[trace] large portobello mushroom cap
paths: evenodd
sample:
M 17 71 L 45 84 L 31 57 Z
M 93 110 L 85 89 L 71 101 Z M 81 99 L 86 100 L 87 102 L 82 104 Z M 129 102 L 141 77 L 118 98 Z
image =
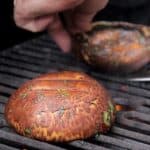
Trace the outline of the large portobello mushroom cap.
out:
M 67 71 L 62 71 L 64 72 L 59 72 L 46 74 L 29 81 L 21 86 L 18 90 L 13 93 L 8 102 L 6 106 L 5 113 L 5 117 L 8 122 L 16 131 L 22 135 L 40 140 L 58 142 L 69 141 L 79 139 L 84 139 L 89 137 L 97 133 L 105 133 L 109 130 L 111 126 L 114 121 L 115 113 L 115 109 L 111 98 L 105 88 L 95 80 L 83 73 Z
M 124 22 L 111 22 L 99 21 L 101 22 L 97 22 L 93 23 L 92 29 L 89 32 L 85 33 L 80 33 L 74 37 L 75 40 L 73 49 L 79 57 L 92 66 L 107 72 L 122 73 L 128 73 L 133 72 L 138 70 L 148 63 L 150 62 L 150 27 L 142 25 L 140 25 Z

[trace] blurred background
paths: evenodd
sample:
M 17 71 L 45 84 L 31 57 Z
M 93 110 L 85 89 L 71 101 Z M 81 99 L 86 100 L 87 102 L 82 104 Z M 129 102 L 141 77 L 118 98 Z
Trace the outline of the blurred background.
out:
M 97 15 L 94 20 L 97 20 L 126 21 L 134 23 L 144 24 L 146 25 L 150 25 L 150 0 L 110 0 L 109 3 L 106 8 L 99 13 Z M 0 40 L 1 38 L 0 46 L 0 50 L 7 48 L 20 43 L 27 40 L 31 39 L 43 33 L 32 33 L 19 28 L 15 26 L 15 24 L 13 20 L 13 0 L 1 0 L 0 5 Z

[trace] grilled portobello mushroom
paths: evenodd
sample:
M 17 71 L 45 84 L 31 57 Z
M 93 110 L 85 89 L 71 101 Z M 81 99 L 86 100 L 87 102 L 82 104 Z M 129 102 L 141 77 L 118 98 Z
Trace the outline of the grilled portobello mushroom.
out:
M 98 133 L 106 133 L 111 127 L 114 121 L 115 117 L 115 108 L 112 100 L 109 94 L 105 88 L 99 83 L 95 80 L 84 73 L 78 72 L 67 71 L 58 72 L 45 74 L 38 77 L 25 83 L 17 90 L 13 93 L 5 107 L 5 116 L 8 123 L 20 134 L 28 137 L 46 141 L 60 142 L 73 141 L 71 140 L 84 139 L 90 137 Z
M 130 23 L 124 22 L 110 22 L 100 21 L 102 22 L 97 22 L 93 23 L 92 28 L 89 32 L 85 33 L 80 33 L 75 36 L 74 37 L 74 44 L 73 51 L 82 59 L 87 63 L 92 66 L 107 72 L 122 73 L 127 73 L 134 72 L 138 70 L 150 62 L 150 27 L 149 27 L 142 25 L 138 25 Z

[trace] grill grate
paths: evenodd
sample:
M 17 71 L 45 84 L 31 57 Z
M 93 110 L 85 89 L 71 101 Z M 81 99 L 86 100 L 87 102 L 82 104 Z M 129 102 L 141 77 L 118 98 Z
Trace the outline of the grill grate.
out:
M 117 150 L 127 150 L 131 149 L 140 150 L 150 150 L 150 91 L 150 83 L 135 83 L 127 81 L 123 78 L 116 76 L 104 74 L 90 68 L 90 67 L 76 59 L 72 54 L 63 54 L 55 44 L 51 41 L 47 35 L 44 35 L 37 38 L 1 52 L 0 57 L 0 124 L 0 149 L 5 150 L 34 149 L 48 150 L 52 149 L 57 150 L 69 149 L 88 150 L 106 150 L 110 149 Z M 7 124 L 4 118 L 4 106 L 12 92 L 18 88 L 22 83 L 39 75 L 42 73 L 50 72 L 56 70 L 74 70 L 83 71 L 97 79 L 99 82 L 103 83 L 105 87 L 109 90 L 117 104 L 120 104 L 128 107 L 132 110 L 128 111 L 126 110 L 118 112 L 116 122 L 109 133 L 105 135 L 100 135 L 99 137 L 88 139 L 84 141 L 76 141 L 68 143 L 60 144 L 48 143 L 39 141 L 21 136 L 15 133 Z M 147 66 L 145 70 L 149 71 L 150 66 Z

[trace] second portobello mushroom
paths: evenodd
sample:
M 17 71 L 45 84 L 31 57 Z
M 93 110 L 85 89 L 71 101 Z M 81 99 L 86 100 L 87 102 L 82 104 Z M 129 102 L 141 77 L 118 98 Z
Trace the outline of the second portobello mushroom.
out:
M 99 22 L 93 23 L 92 29 L 89 32 L 85 33 L 81 33 L 77 35 L 74 37 L 75 41 L 74 44 L 73 51 L 87 63 L 92 66 L 96 68 L 98 68 L 107 72 L 113 72 L 128 73 L 133 72 L 138 70 L 150 62 L 150 28 L 146 26 L 142 25 L 140 25 L 124 22 L 108 22 L 103 21 Z

